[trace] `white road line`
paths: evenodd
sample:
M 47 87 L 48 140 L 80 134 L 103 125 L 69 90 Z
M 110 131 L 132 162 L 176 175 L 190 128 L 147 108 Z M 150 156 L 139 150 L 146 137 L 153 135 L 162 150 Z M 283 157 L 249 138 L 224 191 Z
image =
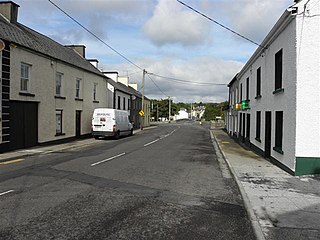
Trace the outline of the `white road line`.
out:
M 126 154 L 127 153 L 122 153 L 117 155 L 104 160 L 91 164 L 91 166 L 93 166 L 106 162 L 122 156 Z
M 154 143 L 160 140 L 161 139 L 157 139 L 144 145 L 144 147 L 145 147 Z
M 0 193 L 0 196 L 13 192 L 15 191 L 13 190 L 8 190 L 8 191 Z

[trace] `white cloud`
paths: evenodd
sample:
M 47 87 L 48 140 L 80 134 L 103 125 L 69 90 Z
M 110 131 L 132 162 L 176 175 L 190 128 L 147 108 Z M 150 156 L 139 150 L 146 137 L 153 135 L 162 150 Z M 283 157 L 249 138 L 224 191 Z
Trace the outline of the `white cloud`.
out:
M 175 102 L 221 102 L 227 100 L 228 96 L 228 89 L 226 85 L 221 86 L 213 85 L 217 83 L 222 84 L 228 84 L 234 76 L 241 68 L 244 64 L 233 61 L 227 61 L 219 59 L 214 59 L 210 57 L 195 57 L 197 58 L 178 60 L 171 58 L 164 58 L 156 60 L 150 59 L 144 59 L 136 61 L 140 66 L 145 66 L 148 72 L 168 77 L 196 82 L 207 83 L 212 83 L 212 85 L 206 86 L 202 86 L 190 84 L 181 84 L 169 79 L 159 78 L 151 75 L 152 79 L 165 94 L 162 93 L 155 85 L 149 77 L 146 77 L 145 83 L 145 93 L 147 97 L 156 99 L 165 98 L 168 96 L 173 97 Z M 139 88 L 141 87 L 141 83 L 142 73 L 140 73 L 129 76 L 130 82 L 138 82 Z M 124 69 L 128 68 L 128 65 L 109 66 L 104 66 L 105 69 Z M 137 72 L 137 69 L 132 68 L 129 66 L 128 73 Z M 127 75 L 126 71 L 118 73 L 121 75 Z
M 162 46 L 168 44 L 181 44 L 185 46 L 202 45 L 210 40 L 209 27 L 207 22 L 202 18 L 189 10 L 185 9 L 181 6 L 175 1 L 169 0 L 159 0 L 158 4 L 155 9 L 153 15 L 145 24 L 143 29 L 145 33 L 155 45 Z
M 231 5 L 229 1 L 223 1 L 221 4 L 219 9 L 223 15 L 231 20 L 231 26 L 234 30 L 247 37 L 251 39 L 260 43 L 271 29 L 281 15 L 290 4 L 294 4 L 292 0 L 271 0 L 267 1 L 255 0 L 243 0 L 239 1 L 234 1 Z

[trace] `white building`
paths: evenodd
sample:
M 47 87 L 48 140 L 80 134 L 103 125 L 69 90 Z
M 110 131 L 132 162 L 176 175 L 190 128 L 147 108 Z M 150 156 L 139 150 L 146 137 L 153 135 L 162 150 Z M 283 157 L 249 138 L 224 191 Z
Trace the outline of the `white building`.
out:
M 1 105 L 0 132 L 0 152 L 20 148 L 30 147 L 39 144 L 51 142 L 59 142 L 91 134 L 91 121 L 94 108 L 107 106 L 107 78 L 85 58 L 85 47 L 76 45 L 70 46 L 63 46 L 49 38 L 17 22 L 18 10 L 18 5 L 10 1 L 0 2 L 0 38 L 5 44 L 5 49 L 0 52 L 1 93 L 0 98 Z
M 259 47 L 241 70 L 232 80 L 229 84 L 229 109 L 226 121 L 226 126 L 228 133 L 246 144 L 271 161 L 287 171 L 295 175 L 320 174 L 320 35 L 320 4 L 318 0 L 302 0 L 296 2 L 285 11 L 261 44 L 264 47 Z
M 187 109 L 183 108 L 182 107 L 174 117 L 175 120 L 189 119 L 189 112 L 188 114 Z

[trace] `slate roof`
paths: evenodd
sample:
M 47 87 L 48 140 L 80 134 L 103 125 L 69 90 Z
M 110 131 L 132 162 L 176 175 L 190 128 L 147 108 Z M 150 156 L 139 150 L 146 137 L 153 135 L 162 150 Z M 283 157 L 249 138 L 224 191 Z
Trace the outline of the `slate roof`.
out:
M 64 46 L 46 36 L 31 29 L 19 23 L 14 24 L 9 22 L 4 18 L 0 14 L 0 38 L 8 41 L 17 45 L 30 49 L 34 51 L 48 56 L 52 58 L 72 65 L 82 69 L 99 75 L 105 77 L 98 69 L 93 66 L 90 62 L 83 58 L 77 53 L 74 50 Z

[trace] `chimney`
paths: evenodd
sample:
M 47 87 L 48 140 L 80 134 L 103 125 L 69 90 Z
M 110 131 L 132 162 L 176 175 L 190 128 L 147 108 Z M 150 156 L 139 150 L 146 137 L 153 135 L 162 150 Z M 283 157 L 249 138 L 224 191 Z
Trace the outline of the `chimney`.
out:
M 18 9 L 20 6 L 15 3 L 11 1 L 2 1 L 4 2 L 0 2 L 0 14 L 6 18 L 11 23 L 17 23 L 18 13 Z
M 129 82 L 129 77 L 123 77 L 125 76 L 121 77 L 118 77 L 118 82 L 119 82 L 125 85 L 126 86 L 128 86 Z
M 96 59 L 87 59 L 94 67 L 98 69 L 98 64 L 100 62 Z
M 109 78 L 116 82 L 118 82 L 118 72 L 103 72 L 104 75 Z
M 75 50 L 78 54 L 84 58 L 85 58 L 85 48 L 87 48 L 83 45 L 66 45 L 64 46 L 72 49 Z
M 129 83 L 129 85 L 128 86 L 132 88 L 137 91 L 138 91 L 138 84 L 136 83 Z

